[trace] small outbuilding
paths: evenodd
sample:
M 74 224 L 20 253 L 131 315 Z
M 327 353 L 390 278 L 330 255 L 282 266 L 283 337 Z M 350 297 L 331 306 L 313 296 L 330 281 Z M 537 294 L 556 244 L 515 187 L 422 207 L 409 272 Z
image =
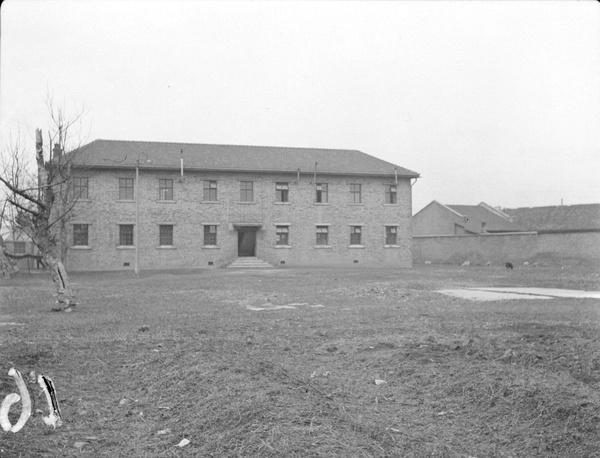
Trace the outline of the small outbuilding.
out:
M 517 232 L 522 230 L 508 214 L 483 202 L 477 205 L 446 205 L 434 200 L 413 216 L 413 235 L 417 236 L 450 235 L 469 235 Z

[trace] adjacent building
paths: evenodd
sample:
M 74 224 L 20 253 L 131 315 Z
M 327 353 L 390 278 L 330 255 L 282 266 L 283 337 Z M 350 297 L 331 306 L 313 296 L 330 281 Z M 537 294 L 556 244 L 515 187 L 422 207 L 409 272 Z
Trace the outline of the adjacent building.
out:
M 74 152 L 72 190 L 77 202 L 69 222 L 69 244 L 67 264 L 70 270 L 108 270 L 133 269 L 137 259 L 141 269 L 165 269 L 223 267 L 240 257 L 257 257 L 275 266 L 372 266 L 409 267 L 413 264 L 411 251 L 412 181 L 418 177 L 418 173 L 354 150 L 244 146 L 96 140 Z
M 523 230 L 513 220 L 511 216 L 506 213 L 483 202 L 477 205 L 446 205 L 434 200 L 414 215 L 413 220 L 413 235 L 418 236 L 451 235 L 470 235 L 517 232 Z
M 564 265 L 574 262 L 598 262 L 600 258 L 600 204 L 506 209 L 500 210 L 482 202 L 478 205 L 445 205 L 434 200 L 413 217 L 413 260 L 417 263 L 427 262 L 461 264 L 468 260 L 471 265 L 493 264 L 503 266 L 505 262 L 520 263 L 525 262 L 530 265 L 542 265 L 556 263 Z

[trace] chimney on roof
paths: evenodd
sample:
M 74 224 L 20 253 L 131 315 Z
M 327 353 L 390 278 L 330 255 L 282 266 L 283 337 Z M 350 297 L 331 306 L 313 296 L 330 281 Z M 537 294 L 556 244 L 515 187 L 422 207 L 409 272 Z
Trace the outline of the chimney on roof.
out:
M 59 143 L 55 143 L 54 145 L 53 152 L 53 159 L 57 159 L 61 157 L 62 151 L 61 147 Z

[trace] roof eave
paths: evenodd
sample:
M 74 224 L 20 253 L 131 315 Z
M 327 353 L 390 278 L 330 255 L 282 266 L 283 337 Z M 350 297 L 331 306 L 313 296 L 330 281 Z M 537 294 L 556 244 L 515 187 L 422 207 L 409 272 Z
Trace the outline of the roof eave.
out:
M 207 172 L 230 173 L 251 173 L 276 174 L 281 173 L 298 174 L 298 169 L 275 170 L 263 169 L 214 168 L 206 168 L 185 166 L 183 172 Z M 364 173 L 358 172 L 346 172 L 319 170 L 316 176 L 323 175 L 356 176 L 354 177 L 368 176 L 393 178 L 396 176 L 399 178 L 418 178 L 421 176 L 417 173 L 411 174 L 403 174 L 368 172 Z M 129 165 L 119 164 L 95 164 L 91 165 L 87 164 L 73 164 L 73 168 L 92 170 L 90 169 L 133 170 L 137 169 L 134 164 Z M 172 166 L 156 166 L 140 165 L 139 169 L 146 171 L 180 171 L 182 167 Z M 314 175 L 314 171 L 300 171 L 300 175 Z

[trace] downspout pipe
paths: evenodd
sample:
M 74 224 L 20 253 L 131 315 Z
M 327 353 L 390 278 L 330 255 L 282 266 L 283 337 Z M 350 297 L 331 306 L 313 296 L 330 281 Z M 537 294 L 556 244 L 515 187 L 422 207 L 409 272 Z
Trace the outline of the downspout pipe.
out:
M 181 149 L 180 152 L 181 152 L 180 161 L 180 166 L 181 178 L 183 181 L 184 176 L 183 161 L 183 149 Z

